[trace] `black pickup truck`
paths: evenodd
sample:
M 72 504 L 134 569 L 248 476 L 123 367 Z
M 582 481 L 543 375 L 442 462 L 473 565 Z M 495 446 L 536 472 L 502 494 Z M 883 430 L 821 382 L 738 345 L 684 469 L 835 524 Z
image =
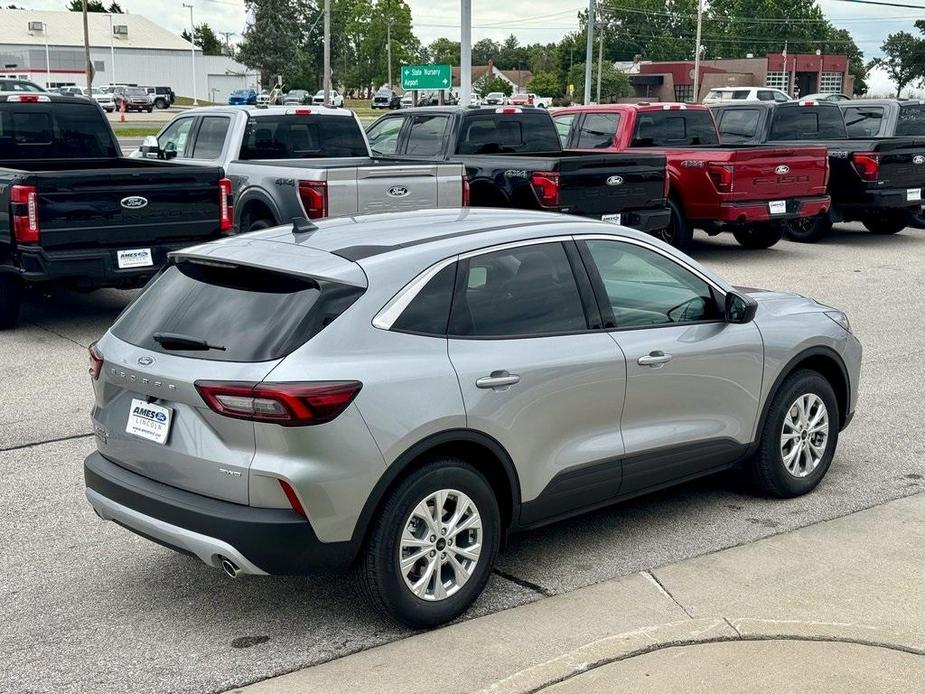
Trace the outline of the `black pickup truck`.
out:
M 0 94 L 0 329 L 15 326 L 25 285 L 58 282 L 83 291 L 103 287 L 133 288 L 142 285 L 161 267 L 168 252 L 232 232 L 231 185 L 219 167 L 179 166 L 164 162 L 124 158 L 101 108 L 90 99 L 49 94 Z
M 802 101 L 777 104 L 768 101 L 712 106 L 723 143 L 740 144 L 814 144 L 828 147 L 830 171 L 828 189 L 832 202 L 830 214 L 790 223 L 787 232 L 788 239 L 803 242 L 816 242 L 828 234 L 834 221 L 860 221 L 873 234 L 893 234 L 905 228 L 922 205 L 922 190 L 925 185 L 925 138 L 887 137 L 850 138 L 841 107 L 833 102 Z
M 562 150 L 555 124 L 545 109 L 506 106 L 485 108 L 453 106 L 405 109 L 379 119 L 366 129 L 372 152 L 378 157 L 461 163 L 466 167 L 470 206 L 541 209 L 597 218 L 651 232 L 658 231 L 666 227 L 671 216 L 666 202 L 665 158 L 662 154 L 566 152 Z

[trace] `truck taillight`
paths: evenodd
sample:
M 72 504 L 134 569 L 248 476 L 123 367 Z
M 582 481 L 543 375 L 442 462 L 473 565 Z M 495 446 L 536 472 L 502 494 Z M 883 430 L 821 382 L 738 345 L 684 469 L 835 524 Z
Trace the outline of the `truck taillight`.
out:
M 534 172 L 531 177 L 531 181 L 540 203 L 544 207 L 555 207 L 559 205 L 559 174 L 556 172 Z
M 347 408 L 362 388 L 362 383 L 353 381 L 266 383 L 196 381 L 195 386 L 205 402 L 214 412 L 229 417 L 259 422 L 274 423 L 284 426 L 303 426 L 320 424 L 332 421 Z
M 16 242 L 25 244 L 38 243 L 40 234 L 37 205 L 37 192 L 35 186 L 13 185 L 10 189 L 10 199 L 12 210 L 12 225 Z
M 93 380 L 98 380 L 103 366 L 104 361 L 102 353 L 100 352 L 95 343 L 92 343 L 89 348 L 89 367 L 88 371 Z
M 221 231 L 231 231 L 233 228 L 233 218 L 232 183 L 230 179 L 222 177 L 219 181 L 220 211 L 220 225 L 219 227 Z
M 876 181 L 879 177 L 879 154 L 872 152 L 857 152 L 852 154 L 852 162 L 860 177 L 865 181 Z
M 462 175 L 462 206 L 467 208 L 470 204 L 470 186 L 469 179 L 467 175 Z
M 328 192 L 327 183 L 323 181 L 300 180 L 298 184 L 299 195 L 307 218 L 314 219 L 326 217 L 328 213 Z
M 727 193 L 732 192 L 733 184 L 733 170 L 731 166 L 710 163 L 708 166 L 708 173 L 717 191 Z

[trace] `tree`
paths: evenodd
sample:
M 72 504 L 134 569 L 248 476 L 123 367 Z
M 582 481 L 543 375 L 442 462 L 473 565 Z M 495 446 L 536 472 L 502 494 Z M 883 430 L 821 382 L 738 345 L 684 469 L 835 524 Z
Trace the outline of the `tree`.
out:
M 473 65 L 486 65 L 489 60 L 494 60 L 500 52 L 501 46 L 496 42 L 490 39 L 482 39 L 473 45 L 471 51 L 471 61 Z
M 565 91 L 555 72 L 540 72 L 535 74 L 533 78 L 527 86 L 528 90 L 541 96 L 558 97 L 563 95 Z
M 123 14 L 123 10 L 119 4 L 113 0 L 110 5 L 107 11 L 112 14 Z
M 604 62 L 602 66 L 601 81 L 601 103 L 612 103 L 623 97 L 629 96 L 632 92 L 627 75 L 608 62 Z M 575 98 L 581 98 L 584 91 L 584 74 L 585 66 L 583 62 L 573 66 L 568 75 L 568 83 L 573 84 L 575 88 L 574 92 Z M 592 70 L 592 86 L 591 91 L 592 99 L 596 97 L 596 64 Z
M 868 67 L 879 67 L 885 70 L 897 86 L 897 99 L 901 96 L 902 90 L 909 84 L 921 84 L 925 75 L 925 41 L 906 32 L 902 31 L 889 35 L 882 45 L 883 57 L 872 60 Z
M 473 84 L 473 90 L 481 97 L 493 92 L 501 92 L 508 96 L 512 95 L 513 87 L 509 82 L 493 74 L 486 73 Z
M 448 64 L 452 66 L 456 66 L 460 65 L 460 42 L 441 37 L 432 42 L 426 49 L 427 61 L 433 64 Z
M 190 37 L 189 31 L 184 29 L 181 35 L 183 39 L 192 43 L 201 48 L 204 55 L 222 55 L 224 45 L 207 22 L 194 27 L 193 38 Z
M 101 0 L 88 0 L 87 5 L 87 11 L 90 12 L 106 13 L 108 11 Z M 68 6 L 68 10 L 74 12 L 83 12 L 82 0 L 72 0 Z
M 493 60 L 495 65 L 501 69 L 524 69 L 528 66 L 529 56 L 526 47 L 520 46 L 518 39 L 512 34 L 505 39 Z
M 244 31 L 242 40 L 239 46 L 239 58 L 245 65 L 260 71 L 262 83 L 266 84 L 275 80 L 276 75 L 282 75 L 286 84 L 297 69 L 307 13 L 313 10 L 318 11 L 318 7 L 295 0 L 246 0 L 245 5 L 247 10 L 253 17 L 253 23 Z

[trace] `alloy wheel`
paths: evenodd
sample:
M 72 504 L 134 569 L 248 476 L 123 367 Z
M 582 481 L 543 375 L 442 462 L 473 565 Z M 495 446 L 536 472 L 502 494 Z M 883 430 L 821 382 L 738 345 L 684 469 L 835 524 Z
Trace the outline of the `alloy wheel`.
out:
M 429 601 L 439 601 L 455 595 L 469 579 L 476 567 L 482 552 L 482 525 L 479 511 L 472 499 L 458 490 L 445 489 L 431 493 L 417 504 L 404 523 L 398 549 L 399 570 L 406 586 L 418 598 Z
M 805 477 L 813 472 L 819 465 L 825 453 L 829 435 L 829 420 L 827 408 L 822 398 L 814 393 L 803 393 L 793 402 L 785 414 L 780 439 L 780 451 L 784 465 L 788 472 L 795 477 Z

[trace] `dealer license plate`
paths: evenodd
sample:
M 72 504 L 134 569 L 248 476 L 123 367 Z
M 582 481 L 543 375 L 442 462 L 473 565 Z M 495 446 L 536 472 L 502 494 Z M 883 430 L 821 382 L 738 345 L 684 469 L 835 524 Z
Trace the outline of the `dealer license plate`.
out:
M 126 429 L 126 433 L 161 444 L 165 443 L 169 434 L 172 417 L 172 409 L 137 399 L 132 399 L 130 407 Z
M 144 248 L 142 249 L 137 249 L 121 250 L 117 251 L 117 260 L 119 269 L 124 269 L 153 266 L 153 260 L 151 248 Z
M 618 225 L 622 224 L 622 214 L 606 214 L 601 217 L 602 221 Z
M 782 200 L 778 201 L 771 201 L 768 203 L 769 207 L 769 214 L 785 214 L 787 210 L 786 209 L 786 201 Z

